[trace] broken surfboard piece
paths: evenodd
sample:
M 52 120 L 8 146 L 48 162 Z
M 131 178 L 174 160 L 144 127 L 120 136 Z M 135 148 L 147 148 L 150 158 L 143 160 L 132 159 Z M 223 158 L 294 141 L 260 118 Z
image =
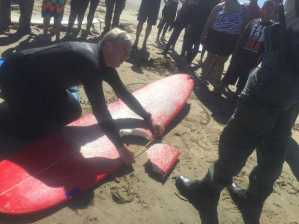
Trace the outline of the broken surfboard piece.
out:
M 178 149 L 170 145 L 166 144 L 159 143 L 153 145 L 148 149 L 147 154 L 147 155 L 149 159 L 148 163 L 146 164 L 148 171 L 152 173 L 159 180 L 165 181 L 177 163 L 179 159 L 179 157 L 181 153 Z

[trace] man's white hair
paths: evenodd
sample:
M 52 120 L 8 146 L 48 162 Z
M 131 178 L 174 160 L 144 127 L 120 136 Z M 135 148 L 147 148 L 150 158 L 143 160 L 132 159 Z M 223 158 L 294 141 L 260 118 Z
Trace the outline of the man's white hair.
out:
M 130 48 L 132 45 L 132 39 L 130 35 L 125 31 L 118 28 L 114 28 L 105 34 L 101 42 L 104 44 L 109 41 L 110 42 L 116 42 L 121 44 L 125 44 L 129 46 Z

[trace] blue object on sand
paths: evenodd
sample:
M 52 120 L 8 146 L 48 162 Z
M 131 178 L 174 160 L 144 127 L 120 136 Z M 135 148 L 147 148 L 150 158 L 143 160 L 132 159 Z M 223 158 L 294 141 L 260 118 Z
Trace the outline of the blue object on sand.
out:
M 80 101 L 80 91 L 78 86 L 74 86 L 67 89 L 67 91 L 68 91 L 74 96 L 77 101 Z

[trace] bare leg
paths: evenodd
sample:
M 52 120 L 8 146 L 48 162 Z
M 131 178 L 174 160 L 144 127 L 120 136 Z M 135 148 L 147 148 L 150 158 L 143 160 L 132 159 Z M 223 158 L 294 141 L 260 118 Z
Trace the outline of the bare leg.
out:
M 50 23 L 50 17 L 49 16 L 45 16 L 43 21 L 44 29 L 44 35 L 47 35 L 48 33 L 48 31 Z
M 201 76 L 202 79 L 206 79 L 210 74 L 212 70 L 213 66 L 215 66 L 216 59 L 217 57 L 216 55 L 209 52 L 208 53 L 207 57 L 202 67 L 202 71 Z
M 85 1 L 81 3 L 78 16 L 78 33 L 81 29 L 85 13 L 87 9 L 89 1 L 85 0 Z
M 120 25 L 119 24 L 121 14 L 125 7 L 126 3 L 126 1 L 124 0 L 116 0 L 114 12 L 113 18 L 112 27 L 116 27 Z
M 149 23 L 147 23 L 146 32 L 145 31 L 145 36 L 143 44 L 143 47 L 141 48 L 146 49 L 147 43 L 147 41 L 150 35 L 152 29 L 152 25 Z
M 72 0 L 71 3 L 71 7 L 69 19 L 68 24 L 67 35 L 70 35 L 76 19 L 78 12 L 77 12 L 78 10 L 76 4 L 76 0 Z
M 54 26 L 56 38 L 56 41 L 59 41 L 60 39 L 60 34 L 61 26 L 62 16 L 60 17 L 54 18 Z
M 165 39 L 165 36 L 168 29 L 170 25 L 167 23 L 164 25 L 163 32 L 161 38 L 161 39 L 164 43 Z
M 100 1 L 101 0 L 91 0 L 90 3 L 89 11 L 87 19 L 87 28 L 86 26 L 87 33 L 90 33 L 90 29 L 92 25 L 96 10 L 98 5 Z
M 224 56 L 217 56 L 215 63 L 214 69 L 213 80 L 214 86 L 216 86 L 217 87 L 220 83 L 224 68 L 224 65 L 228 57 Z
M 113 10 L 115 5 L 115 0 L 106 0 L 105 3 L 106 3 L 106 7 L 105 22 L 104 32 L 108 32 L 110 30 L 111 26 L 111 22 L 113 14 Z
M 138 46 L 138 44 L 140 36 L 143 26 L 144 22 L 139 22 L 137 26 L 136 33 L 136 38 L 133 46 L 136 47 Z
M 200 57 L 200 60 L 199 62 L 202 66 L 203 63 L 203 59 L 206 52 L 206 49 L 203 45 Z

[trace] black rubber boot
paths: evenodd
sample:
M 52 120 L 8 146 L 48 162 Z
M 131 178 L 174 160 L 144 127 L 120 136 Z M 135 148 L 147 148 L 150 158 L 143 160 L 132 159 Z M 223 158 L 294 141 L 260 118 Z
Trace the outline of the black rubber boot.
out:
M 261 200 L 252 194 L 251 194 L 246 190 L 241 188 L 237 185 L 234 182 L 232 185 L 228 187 L 228 190 L 234 202 L 235 202 L 239 209 L 242 214 L 245 223 L 248 224 L 260 224 L 260 218 L 264 202 L 264 200 Z
M 221 190 L 216 190 L 206 178 L 202 180 L 191 180 L 182 176 L 176 177 L 176 186 L 180 193 L 182 195 L 188 199 L 193 205 L 193 206 L 197 208 L 200 214 L 201 220 L 203 224 L 218 224 L 218 216 L 217 207 L 220 195 Z

